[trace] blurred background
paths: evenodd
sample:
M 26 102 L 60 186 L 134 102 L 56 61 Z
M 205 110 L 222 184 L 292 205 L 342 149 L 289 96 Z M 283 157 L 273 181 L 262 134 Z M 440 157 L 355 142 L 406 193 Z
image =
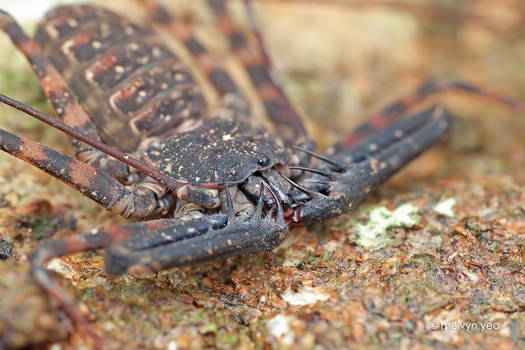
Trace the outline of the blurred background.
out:
M 94 319 L 94 328 L 111 336 L 111 348 L 167 348 L 175 338 L 181 347 L 249 348 L 266 345 L 276 348 L 304 348 L 344 346 L 385 345 L 424 348 L 430 345 L 518 347 L 525 338 L 523 315 L 523 244 L 518 241 L 525 231 L 525 115 L 463 93 L 447 92 L 433 98 L 417 108 L 440 102 L 455 116 L 451 136 L 403 170 L 368 199 L 360 210 L 319 227 L 295 230 L 277 253 L 276 265 L 267 265 L 259 255 L 226 260 L 224 264 L 208 264 L 171 271 L 142 279 L 128 276 L 111 279 L 103 274 L 100 254 L 86 254 L 62 260 L 63 276 L 77 284 L 77 290 Z M 469 82 L 516 99 L 525 100 L 525 7 L 522 0 L 255 0 L 256 16 L 277 77 L 305 119 L 309 130 L 322 149 L 391 102 L 412 91 L 428 78 L 452 79 Z M 75 232 L 127 222 L 97 207 L 65 185 L 7 155 L 0 153 L 0 238 L 13 243 L 13 260 L 26 264 L 27 254 L 40 240 L 72 233 L 65 218 L 74 217 Z M 355 244 L 353 224 L 367 222 L 367 207 L 379 205 L 393 209 L 407 201 L 419 207 L 422 221 L 413 231 L 395 230 L 396 238 L 385 250 L 370 253 Z M 198 37 L 223 58 L 252 101 L 254 116 L 264 124 L 264 111 L 216 28 L 204 0 L 160 1 L 195 28 Z M 4 35 L 0 35 L 0 92 L 47 113 L 53 113 L 28 65 Z M 19 112 L 0 105 L 0 127 L 66 152 L 72 151 L 65 136 Z M 480 334 L 455 333 L 451 336 L 426 332 L 423 322 L 438 314 L 451 319 L 501 320 L 501 332 Z M 74 1 L 0 0 L 0 8 L 11 12 L 31 34 L 49 6 Z M 331 298 L 327 303 L 302 309 L 282 301 L 283 290 L 302 290 L 303 285 L 323 286 Z M 149 22 L 132 0 L 82 1 L 101 4 L 145 24 Z M 454 217 L 438 216 L 428 208 L 449 197 L 454 200 Z M 247 29 L 247 19 L 240 0 L 227 2 L 240 25 Z M 270 318 L 288 331 L 272 333 Z M 66 349 L 82 339 L 62 340 Z M 218 103 L 207 91 L 211 106 Z M 6 296 L 0 310 L 10 306 Z M 0 279 L 0 294 L 6 293 Z M 285 319 L 272 318 L 281 312 Z
M 524 8 L 519 0 L 455 0 L 451 1 L 409 0 L 392 1 L 376 0 L 369 1 L 353 0 L 257 0 L 256 13 L 266 46 L 273 61 L 275 73 L 297 107 L 307 119 L 309 130 L 321 146 L 329 145 L 344 131 L 348 131 L 371 114 L 411 91 L 428 78 L 454 79 L 469 82 L 512 97 L 525 99 L 525 41 Z M 428 103 L 444 102 L 457 116 L 476 119 L 463 133 L 464 141 L 474 142 L 479 130 L 482 140 L 495 139 L 489 147 L 483 142 L 469 144 L 471 148 L 487 147 L 504 155 L 520 153 L 511 163 L 517 164 L 524 159 L 518 148 L 512 148 L 511 144 L 522 139 L 519 128 L 514 126 L 525 120 L 503 108 L 479 99 L 452 92 L 440 95 Z M 218 34 L 203 0 L 193 1 L 173 0 L 164 4 L 181 18 L 194 26 L 199 38 L 225 60 L 233 73 L 241 82 L 254 105 L 254 113 L 260 120 L 264 119 L 263 111 L 254 93 L 242 74 L 237 74 L 240 68 L 229 52 L 223 36 Z M 0 61 L 0 89 L 25 102 L 51 112 L 23 58 L 13 50 L 12 46 L 5 37 L 0 37 L 0 47 L 7 60 Z M 50 7 L 58 3 L 71 3 L 75 1 L 14 1 L 0 0 L 0 7 L 11 12 L 32 32 L 38 19 Z M 47 134 L 39 123 L 2 109 L 5 125 L 28 132 L 38 131 L 40 140 L 53 142 L 57 138 Z M 94 0 L 139 21 L 147 22 L 140 8 L 131 1 L 114 1 L 110 3 Z M 231 0 L 229 4 L 240 24 L 248 27 L 241 1 Z M 476 128 L 476 132 L 469 132 L 469 127 Z M 516 133 L 516 139 L 507 136 Z M 208 96 L 214 106 L 213 96 Z

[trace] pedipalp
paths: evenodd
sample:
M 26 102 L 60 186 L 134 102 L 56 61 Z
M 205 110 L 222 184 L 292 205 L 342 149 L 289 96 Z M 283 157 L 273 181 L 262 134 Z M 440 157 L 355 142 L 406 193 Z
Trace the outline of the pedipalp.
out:
M 434 107 L 401 120 L 396 119 L 407 113 L 413 105 L 438 92 L 453 89 L 484 97 L 522 111 L 524 104 L 464 83 L 431 81 L 378 114 L 323 153 L 315 150 L 315 143 L 309 139 L 300 116 L 272 74 L 272 64 L 256 24 L 250 0 L 245 0 L 251 30 L 246 32 L 237 27 L 223 0 L 208 0 L 217 26 L 224 34 L 275 127 L 273 134 L 252 123 L 249 104 L 223 63 L 201 43 L 187 25 L 153 0 L 141 0 L 156 23 L 168 31 L 184 45 L 220 97 L 224 108 L 208 112 L 207 102 L 185 64 L 147 28 L 136 25 L 119 15 L 95 6 L 79 5 L 61 7 L 49 13 L 40 25 L 35 40 L 28 38 L 11 16 L 0 11 L 0 26 L 30 61 L 61 123 L 1 94 L 0 100 L 46 122 L 71 136 L 77 159 L 0 129 L 0 148 L 66 183 L 107 209 L 125 216 L 149 221 L 91 232 L 45 243 L 36 248 L 30 258 L 35 278 L 50 297 L 58 302 L 72 320 L 100 347 L 100 339 L 88 329 L 89 324 L 46 272 L 44 264 L 53 258 L 106 247 L 105 268 L 108 274 L 122 274 L 134 271 L 155 271 L 221 258 L 274 249 L 284 240 L 291 226 L 327 219 L 347 212 L 378 186 L 413 159 L 439 141 L 451 124 L 447 112 L 440 107 Z

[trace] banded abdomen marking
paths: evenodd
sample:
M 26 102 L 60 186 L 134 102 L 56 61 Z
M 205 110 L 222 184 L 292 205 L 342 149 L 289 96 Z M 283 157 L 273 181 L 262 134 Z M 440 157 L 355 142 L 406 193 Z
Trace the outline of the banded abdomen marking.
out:
M 110 107 L 118 113 L 127 115 L 132 118 L 130 122 L 133 131 L 145 136 L 149 136 L 161 133 L 180 124 L 183 120 L 199 114 L 201 106 L 205 103 L 202 98 L 192 79 L 180 61 L 168 60 L 162 62 L 141 74 L 127 80 L 125 85 L 111 95 L 109 99 Z M 173 86 L 177 86 L 177 89 L 169 89 Z
M 205 109 L 205 103 L 200 90 L 184 65 L 171 51 L 160 43 L 153 33 L 132 23 L 126 19 L 107 10 L 90 5 L 61 6 L 49 12 L 40 24 L 35 38 L 45 53 L 64 77 L 75 96 L 90 115 L 104 141 L 126 152 L 134 151 L 145 137 L 157 135 L 177 126 L 187 119 L 200 119 Z

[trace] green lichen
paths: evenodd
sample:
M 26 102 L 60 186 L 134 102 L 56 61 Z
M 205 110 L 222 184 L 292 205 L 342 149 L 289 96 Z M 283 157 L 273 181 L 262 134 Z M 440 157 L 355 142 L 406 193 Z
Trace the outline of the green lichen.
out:
M 376 207 L 371 210 L 369 216 L 369 221 L 365 224 L 355 224 L 355 231 L 358 237 L 357 242 L 361 247 L 370 250 L 375 250 L 380 249 L 387 245 L 390 240 L 387 234 L 388 228 L 397 226 L 412 227 L 418 222 L 418 208 L 412 205 L 407 203 L 392 211 L 391 211 L 385 207 Z

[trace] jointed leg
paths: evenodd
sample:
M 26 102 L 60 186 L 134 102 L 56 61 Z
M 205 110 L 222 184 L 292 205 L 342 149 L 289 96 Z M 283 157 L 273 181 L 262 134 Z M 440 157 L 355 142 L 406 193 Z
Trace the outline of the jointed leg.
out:
M 163 187 L 153 184 L 140 184 L 132 186 L 125 186 L 103 171 L 42 145 L 0 129 L 0 149 L 35 166 L 71 186 L 107 209 L 127 217 L 147 217 L 155 213 L 163 212 L 170 205 L 167 201 L 160 198 L 166 191 Z
M 239 111 L 246 115 L 249 115 L 249 106 L 243 95 L 237 86 L 221 63 L 219 58 L 210 53 L 206 48 L 193 34 L 191 28 L 183 22 L 176 19 L 163 7 L 155 0 L 137 0 L 147 12 L 150 17 L 159 25 L 166 29 L 178 40 L 184 44 L 188 51 L 192 54 L 200 68 L 212 84 L 222 99 L 225 106 Z
M 97 349 L 101 348 L 101 342 L 97 335 L 91 330 L 87 321 L 79 312 L 74 304 L 56 283 L 47 272 L 44 265 L 52 259 L 85 251 L 103 248 L 141 233 L 145 231 L 157 229 L 170 223 L 173 220 L 167 219 L 154 220 L 154 221 L 138 223 L 120 227 L 102 230 L 96 230 L 91 233 L 81 235 L 77 235 L 62 239 L 47 242 L 40 245 L 33 251 L 29 259 L 31 264 L 33 274 L 38 283 L 66 314 L 78 329 L 93 340 L 94 345 Z
M 29 38 L 15 20 L 15 19 L 5 12 L 0 10 L 0 30 L 4 31 L 10 38 L 14 44 L 25 56 L 31 65 L 39 80 L 44 93 L 51 102 L 59 120 L 69 126 L 78 130 L 96 140 L 101 140 L 98 132 L 90 117 L 76 100 L 61 75 L 42 52 L 41 48 L 33 39 Z M 76 157 L 94 166 L 103 168 L 124 181 L 129 173 L 128 167 L 124 164 L 73 138 L 70 139 L 75 149 Z
M 254 12 L 253 8 L 253 4 L 251 0 L 244 0 L 245 5 L 247 14 L 249 18 L 251 30 L 256 41 L 265 68 L 267 72 L 270 72 L 270 78 L 272 78 L 271 74 L 272 70 L 272 64 L 269 56 L 264 44 L 263 39 L 256 21 Z M 286 95 L 281 85 L 274 81 L 275 88 L 276 88 L 280 96 L 281 101 L 283 104 L 287 114 L 297 121 L 302 123 L 301 118 L 296 110 L 292 105 L 290 100 Z M 304 125 L 303 127 L 303 131 L 305 134 Z
M 223 0 L 207 0 L 216 17 L 218 25 L 221 29 L 228 37 L 232 50 L 244 66 L 253 84 L 257 90 L 261 98 L 268 116 L 288 140 L 296 143 L 298 139 L 305 138 L 306 132 L 303 124 L 299 115 L 291 105 L 279 84 L 275 82 L 270 72 L 271 68 L 269 58 L 265 51 L 258 31 L 255 31 L 252 38 L 248 37 L 239 30 L 232 19 L 227 12 L 225 4 Z
M 92 338 L 97 348 L 101 347 L 100 339 L 89 329 L 87 321 L 82 317 L 68 298 L 45 271 L 44 264 L 53 258 L 89 250 L 108 247 L 106 255 L 106 272 L 114 274 L 125 273 L 131 269 L 153 271 L 205 261 L 218 258 L 272 249 L 281 243 L 288 232 L 288 228 L 283 218 L 282 208 L 279 203 L 273 219 L 271 210 L 269 214 L 263 214 L 263 197 L 261 192 L 257 206 L 251 216 L 236 217 L 231 199 L 229 203 L 230 214 L 218 214 L 210 216 L 189 216 L 176 219 L 162 219 L 148 222 L 138 223 L 111 229 L 95 230 L 90 233 L 44 243 L 36 248 L 30 257 L 31 263 L 35 277 L 44 289 L 59 305 L 79 328 Z
M 342 138 L 336 146 L 336 149 L 344 148 L 358 143 L 366 139 L 383 128 L 393 123 L 396 119 L 404 114 L 409 110 L 426 99 L 432 96 L 448 90 L 455 90 L 472 94 L 483 98 L 509 107 L 516 110 L 525 111 L 525 103 L 517 101 L 496 93 L 482 89 L 474 85 L 456 81 L 441 81 L 432 79 L 422 85 L 412 93 L 392 103 L 380 112 L 373 115 L 353 131 Z

